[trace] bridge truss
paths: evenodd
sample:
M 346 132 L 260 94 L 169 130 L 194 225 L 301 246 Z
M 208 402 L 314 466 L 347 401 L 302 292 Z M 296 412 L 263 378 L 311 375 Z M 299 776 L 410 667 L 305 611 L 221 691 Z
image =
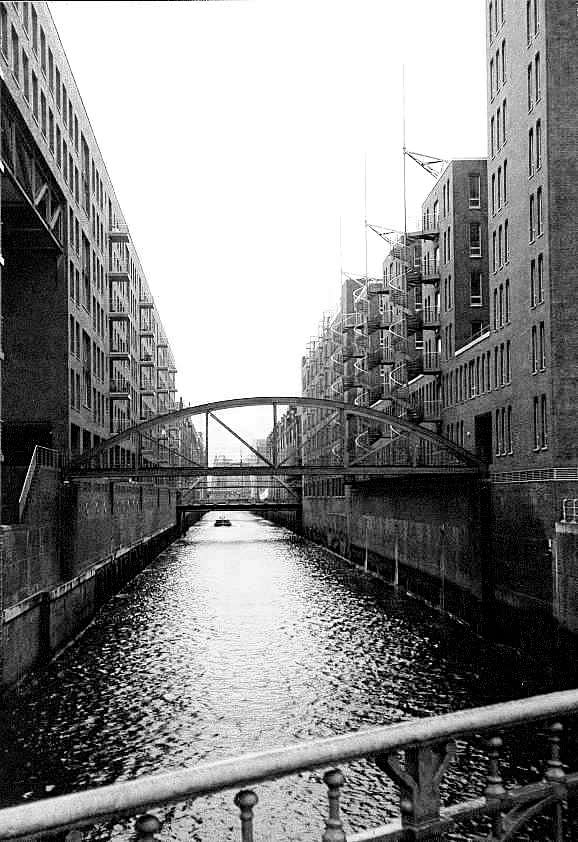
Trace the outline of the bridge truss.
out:
M 92 450 L 73 459 L 66 469 L 70 480 L 94 477 L 155 481 L 177 485 L 182 489 L 182 506 L 223 502 L 223 497 L 214 494 L 215 483 L 224 477 L 232 480 L 247 498 L 248 487 L 244 478 L 253 478 L 249 496 L 254 503 L 293 503 L 301 497 L 302 488 L 308 479 L 338 479 L 351 482 L 418 476 L 480 476 L 483 465 L 469 452 L 425 427 L 379 410 L 321 398 L 271 396 L 238 398 L 190 406 L 152 417 L 111 437 Z M 272 407 L 270 434 L 257 447 L 220 416 L 228 410 L 243 410 L 258 407 Z M 250 460 L 210 460 L 210 421 L 218 424 L 250 452 Z M 167 437 L 167 431 L 196 423 L 202 429 L 203 447 L 193 456 L 181 446 L 179 435 Z

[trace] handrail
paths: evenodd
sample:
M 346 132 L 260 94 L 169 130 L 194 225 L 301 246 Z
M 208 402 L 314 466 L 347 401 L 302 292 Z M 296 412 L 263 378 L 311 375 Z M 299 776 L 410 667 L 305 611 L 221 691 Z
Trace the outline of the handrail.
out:
M 39 467 L 50 468 L 56 470 L 60 469 L 61 465 L 61 455 L 59 451 L 47 448 L 39 445 L 35 445 L 19 498 L 19 520 L 22 521 L 34 477 Z
M 578 690 L 569 690 L 421 719 L 415 719 L 393 725 L 314 740 L 159 774 L 142 776 L 136 779 L 0 810 L 0 839 L 11 839 L 96 823 L 107 818 L 132 815 L 155 806 L 180 801 L 229 789 L 271 780 L 305 771 L 378 755 L 385 760 L 399 750 L 426 750 L 455 739 L 491 731 L 498 731 L 531 721 L 554 720 L 569 714 L 578 714 Z M 558 763 L 558 783 L 564 778 L 560 762 L 555 759 Z

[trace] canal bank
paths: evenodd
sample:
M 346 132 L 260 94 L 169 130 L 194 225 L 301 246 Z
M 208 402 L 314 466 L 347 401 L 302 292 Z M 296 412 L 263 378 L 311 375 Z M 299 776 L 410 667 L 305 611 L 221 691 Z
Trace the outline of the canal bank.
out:
M 317 737 L 515 698 L 551 688 L 514 653 L 501 651 L 424 606 L 361 575 L 320 548 L 266 521 L 236 512 L 230 528 L 214 528 L 214 517 L 207 516 L 171 545 L 100 610 L 84 634 L 42 673 L 42 680 L 24 683 L 4 707 L 0 790 L 5 805 L 135 777 Z M 262 788 L 258 830 L 260 839 L 281 838 L 290 826 L 296 839 L 319 838 L 324 819 L 326 794 L 320 775 L 309 773 Z M 349 765 L 344 813 L 350 832 L 397 814 L 398 795 L 393 784 L 371 761 Z M 176 839 L 236 839 L 232 793 L 163 809 L 160 814 Z M 450 780 L 458 793 L 484 777 L 485 758 L 475 751 L 460 757 Z M 129 838 L 117 826 L 113 838 Z M 504 775 L 512 762 L 505 756 Z
M 544 488 L 539 500 L 532 504 L 533 511 L 540 512 L 543 522 L 540 531 L 536 525 L 517 531 L 505 523 L 500 504 L 500 489 L 488 483 L 464 482 L 457 478 L 442 482 L 422 480 L 396 481 L 395 487 L 376 481 L 345 486 L 344 497 L 303 497 L 302 525 L 296 523 L 290 512 L 271 513 L 270 520 L 294 530 L 382 579 L 387 585 L 394 587 L 468 624 L 477 633 L 490 640 L 521 650 L 541 664 L 544 669 L 577 674 L 578 646 L 578 576 L 576 567 L 578 527 L 575 523 L 556 522 L 557 496 L 546 505 Z M 551 541 L 544 537 L 550 529 L 556 537 Z M 516 546 L 515 559 L 509 550 Z M 519 550 L 530 547 L 525 555 Z
M 27 504 L 20 525 L 0 526 L 1 627 L 0 666 L 0 690 L 5 691 L 22 681 L 31 671 L 45 667 L 55 655 L 84 629 L 100 607 L 199 518 L 193 514 L 176 518 L 176 491 L 159 486 L 109 482 L 61 483 L 59 473 L 49 469 L 39 469 L 29 490 Z

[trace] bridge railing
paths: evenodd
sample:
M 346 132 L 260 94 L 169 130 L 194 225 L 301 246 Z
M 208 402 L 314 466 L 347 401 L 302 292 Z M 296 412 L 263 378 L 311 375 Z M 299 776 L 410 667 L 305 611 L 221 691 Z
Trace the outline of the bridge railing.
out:
M 151 842 L 162 827 L 158 818 L 142 811 L 234 788 L 238 790 L 233 800 L 240 811 L 242 842 L 252 842 L 254 812 L 259 798 L 255 791 L 246 787 L 315 769 L 328 769 L 322 777 L 327 787 L 328 807 L 325 831 L 319 834 L 322 842 L 386 842 L 412 840 L 441 842 L 445 831 L 461 820 L 486 817 L 491 823 L 491 835 L 483 837 L 489 842 L 504 842 L 541 813 L 545 813 L 554 830 L 553 837 L 559 842 L 564 839 L 564 806 L 569 794 L 578 793 L 578 771 L 566 772 L 561 757 L 562 719 L 578 715 L 578 690 L 550 694 L 330 737 L 155 775 L 0 810 L 0 839 L 29 838 L 93 825 L 108 820 L 137 815 L 136 837 Z M 348 785 L 344 773 L 334 766 L 363 758 L 370 758 L 397 785 L 400 795 L 400 818 L 388 824 L 346 836 L 340 813 L 341 792 Z M 545 723 L 549 744 L 541 780 L 520 786 L 505 787 L 501 772 L 503 733 L 514 726 Z M 478 796 L 442 807 L 440 789 L 445 774 L 456 753 L 456 743 L 481 734 L 488 738 L 486 782 Z M 209 827 L 206 838 L 215 838 Z

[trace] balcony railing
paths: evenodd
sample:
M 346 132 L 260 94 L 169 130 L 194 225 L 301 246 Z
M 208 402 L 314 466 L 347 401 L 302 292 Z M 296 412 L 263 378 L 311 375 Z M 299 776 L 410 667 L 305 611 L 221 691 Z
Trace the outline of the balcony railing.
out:
M 121 377 L 111 379 L 109 385 L 109 389 L 111 394 L 130 394 L 130 381 L 126 378 Z
M 118 223 L 116 225 L 109 228 L 109 237 L 112 242 L 117 243 L 128 243 L 130 240 L 130 236 L 128 226 L 124 224 Z
M 129 306 L 128 304 L 129 303 L 114 299 L 109 301 L 109 315 L 113 317 L 117 317 L 130 318 Z
M 0 810 L 0 839 L 12 839 L 50 834 L 134 816 L 137 839 L 152 842 L 161 829 L 159 818 L 143 811 L 178 802 L 193 804 L 197 799 L 232 788 L 238 790 L 232 801 L 240 812 L 241 842 L 252 842 L 254 815 L 260 797 L 252 788 L 261 783 L 322 768 L 328 803 L 322 842 L 414 841 L 433 842 L 462 820 L 489 819 L 492 842 L 504 842 L 529 825 L 541 813 L 552 827 L 555 840 L 564 839 L 564 805 L 568 798 L 578 792 L 578 770 L 566 771 L 561 757 L 562 719 L 578 714 L 578 690 L 571 690 L 339 735 L 154 775 Z M 388 823 L 346 836 L 340 810 L 342 791 L 347 789 L 346 775 L 335 765 L 368 758 L 395 784 L 399 793 L 400 817 Z M 529 784 L 506 786 L 501 771 L 502 750 L 510 729 L 535 723 L 543 731 L 545 722 L 549 747 L 543 760 L 541 779 Z M 479 743 L 479 734 L 486 738 L 487 771 L 478 784 L 472 779 L 468 788 L 477 788 L 479 793 L 444 807 L 440 793 L 447 770 L 460 752 L 469 750 L 468 741 Z M 207 827 L 206 839 L 215 838 L 215 833 Z M 510 742 L 515 746 L 516 734 L 510 735 Z

